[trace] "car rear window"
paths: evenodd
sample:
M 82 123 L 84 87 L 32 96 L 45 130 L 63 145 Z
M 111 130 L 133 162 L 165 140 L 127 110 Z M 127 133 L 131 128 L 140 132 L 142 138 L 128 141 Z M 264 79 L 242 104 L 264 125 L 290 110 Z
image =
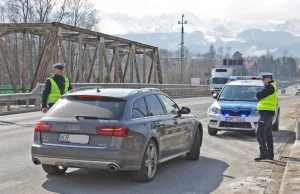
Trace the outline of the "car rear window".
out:
M 104 97 L 96 98 L 85 96 L 87 97 L 69 96 L 65 96 L 60 99 L 49 111 L 46 116 L 52 117 L 71 118 L 75 118 L 76 116 L 97 117 L 103 119 L 114 120 L 118 120 L 122 118 L 124 111 L 126 103 L 124 99 L 113 98 L 109 97 Z

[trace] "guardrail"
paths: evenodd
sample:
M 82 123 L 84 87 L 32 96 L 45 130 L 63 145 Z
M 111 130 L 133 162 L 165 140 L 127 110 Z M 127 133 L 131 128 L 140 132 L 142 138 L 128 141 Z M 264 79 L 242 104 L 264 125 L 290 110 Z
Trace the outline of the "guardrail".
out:
M 211 94 L 209 88 L 209 86 L 205 85 L 199 85 L 177 84 L 148 84 L 126 83 L 122 84 L 118 83 L 73 83 L 72 86 L 73 88 L 84 87 L 94 87 L 98 86 L 102 88 L 131 88 L 135 89 L 144 88 L 157 88 L 168 95 L 173 98 L 180 98 L 199 97 L 210 96 Z M 45 84 L 43 82 L 42 84 L 38 83 L 36 87 L 29 93 L 5 94 L 0 94 L 0 106 L 7 106 L 7 111 L 11 111 L 11 105 L 19 105 L 21 100 L 21 104 L 28 108 L 30 106 L 37 107 L 41 107 L 41 102 L 42 92 L 44 88 Z M 294 84 L 293 82 L 285 82 L 287 88 L 288 87 Z
M 124 84 L 116 83 L 104 83 L 106 84 L 98 83 L 73 83 L 72 86 L 73 88 L 84 87 L 90 87 L 111 88 L 130 88 L 134 89 L 147 88 L 156 88 L 169 95 L 170 97 L 175 98 L 201 97 L 206 96 L 210 96 L 209 87 L 204 85 L 199 85 L 171 84 L 136 84 L 128 83 Z M 32 103 L 34 107 L 41 107 L 41 102 L 42 92 L 45 86 L 45 84 L 38 83 L 36 87 L 29 93 L 4 94 L 0 94 L 0 102 L 1 106 L 7 104 L 7 111 L 11 111 L 11 105 L 14 104 L 16 105 L 18 101 L 25 101 L 26 108 L 29 108 L 30 104 Z

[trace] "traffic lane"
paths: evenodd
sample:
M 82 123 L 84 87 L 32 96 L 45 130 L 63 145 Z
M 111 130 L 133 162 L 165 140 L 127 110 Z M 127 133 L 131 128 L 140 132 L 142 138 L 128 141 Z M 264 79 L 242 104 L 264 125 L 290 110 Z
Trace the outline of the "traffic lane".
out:
M 50 193 L 54 192 L 61 193 L 93 193 L 99 191 L 106 193 L 153 193 L 153 188 L 157 188 L 157 191 L 163 193 L 185 193 L 183 192 L 208 193 L 218 189 L 220 192 L 225 190 L 219 188 L 224 188 L 238 180 L 249 178 L 249 176 L 256 176 L 260 174 L 258 170 L 248 170 L 253 168 L 262 169 L 248 164 L 253 161 L 253 156 L 257 155 L 257 142 L 253 137 L 246 134 L 238 135 L 240 133 L 228 132 L 222 132 L 216 137 L 208 136 L 205 120 L 206 116 L 206 111 L 210 103 L 202 105 L 196 105 L 190 106 L 192 113 L 202 120 L 204 128 L 204 138 L 200 161 L 190 168 L 193 163 L 182 159 L 177 159 L 161 165 L 158 169 L 158 173 L 155 179 L 152 183 L 140 185 L 134 182 L 130 181 L 127 173 L 112 173 L 104 171 L 80 169 L 69 169 L 66 176 L 59 177 L 46 175 L 40 166 L 36 166 L 32 164 L 30 154 L 30 148 L 32 141 L 33 132 L 32 128 L 28 128 L 30 132 L 26 131 L 13 134 L 2 135 L 1 140 L 0 152 L 4 153 L 5 157 L 1 157 L 0 180 L 0 193 Z M 27 123 L 33 123 L 37 121 L 33 119 Z M 268 165 L 264 167 L 269 171 Z M 245 167 L 240 167 L 241 163 Z M 185 182 L 183 187 L 181 182 Z M 104 181 L 108 178 L 109 181 Z
M 199 161 L 189 161 L 181 157 L 182 158 L 175 159 L 159 166 L 155 179 L 150 183 L 144 184 L 131 181 L 129 173 L 123 172 L 114 172 L 114 173 L 98 170 L 91 170 L 81 169 L 73 171 L 64 176 L 57 177 L 49 175 L 46 175 L 47 179 L 42 185 L 42 189 L 37 191 L 40 193 L 46 192 L 65 193 L 97 193 L 95 192 L 103 193 L 138 194 L 142 193 L 146 194 L 161 193 L 167 194 L 182 193 L 186 193 L 190 191 L 197 193 L 211 193 L 217 188 L 223 180 L 223 174 L 229 165 L 224 162 L 211 158 L 201 156 Z
M 245 133 L 227 132 L 221 132 L 217 137 L 212 137 L 208 135 L 204 117 L 206 114 L 201 110 L 206 110 L 210 104 L 191 106 L 190 108 L 194 114 L 203 121 L 204 129 L 203 145 L 201 149 L 201 156 L 199 161 L 189 161 L 182 158 L 172 160 L 159 166 L 155 179 L 150 183 L 146 184 L 142 184 L 131 181 L 128 173 L 122 172 L 110 172 L 98 170 L 82 169 L 69 169 L 66 175 L 62 176 L 54 176 L 48 175 L 42 170 L 41 166 L 34 166 L 31 162 L 30 157 L 23 151 L 21 155 L 15 156 L 20 163 L 15 164 L 21 166 L 11 174 L 3 174 L 4 179 L 0 179 L 0 181 L 6 180 L 6 189 L 2 189 L 0 184 L 0 192 L 7 193 L 88 193 L 94 193 L 98 192 L 103 193 L 168 193 L 225 193 L 228 191 L 233 192 L 234 188 L 238 188 L 240 183 L 259 189 L 258 185 L 264 184 L 256 181 L 256 177 L 265 177 L 272 169 L 272 164 L 268 163 L 262 163 L 259 165 L 253 161 L 253 157 L 257 155 L 258 149 L 257 143 L 253 135 Z M 279 143 L 276 138 L 281 135 L 274 135 L 275 143 Z M 276 145 L 276 154 L 280 151 Z M 31 145 L 30 141 L 25 144 Z M 278 140 L 284 142 L 282 138 Z M 13 186 L 8 187 L 9 183 Z M 240 190 L 245 192 L 245 189 Z M 27 156 L 26 162 L 24 160 Z
M 99 170 L 75 169 L 70 168 L 67 172 L 67 175 L 61 177 L 48 175 L 43 171 L 41 166 L 34 166 L 31 160 L 30 149 L 33 137 L 33 131 L 31 127 L 29 131 L 12 134 L 8 134 L 0 136 L 1 141 L 0 150 L 4 155 L 0 160 L 0 193 L 49 193 L 53 192 L 62 193 L 94 193 L 98 191 L 102 193 L 153 193 L 153 188 L 157 188 L 157 191 L 164 193 L 175 193 L 178 191 L 188 191 L 189 187 L 194 191 L 203 191 L 210 192 L 216 189 L 222 180 L 222 173 L 227 167 L 226 163 L 215 159 L 204 156 L 198 162 L 186 160 L 182 158 L 174 160 L 159 166 L 156 178 L 151 184 L 139 184 L 130 180 L 128 173 L 120 172 L 113 173 Z M 206 109 L 210 104 L 200 105 L 200 109 Z M 200 113 L 197 116 L 199 117 L 204 114 Z M 206 185 L 204 188 L 198 185 Z M 192 106 L 191 110 L 196 110 Z M 35 123 L 35 120 L 30 121 Z M 213 168 L 215 170 L 208 170 Z
M 0 116 L 0 132 L 16 130 L 21 130 L 30 127 L 34 127 L 34 125 L 43 115 L 43 113 L 39 112 L 30 112 L 32 113 L 27 113 L 11 115 Z
M 203 145 L 201 151 L 204 156 L 226 162 L 229 166 L 224 173 L 224 178 L 221 184 L 213 193 L 231 193 L 229 194 L 238 193 L 263 193 L 273 185 L 274 190 L 279 189 L 274 187 L 279 186 L 284 170 L 285 163 L 282 159 L 281 156 L 288 140 L 292 136 L 294 136 L 294 132 L 288 130 L 288 126 L 291 125 L 290 121 L 283 116 L 280 122 L 280 130 L 276 132 L 273 132 L 274 148 L 275 157 L 273 161 L 254 162 L 254 158 L 259 155 L 259 148 L 258 143 L 253 132 L 240 132 L 220 131 L 217 136 L 209 136 L 207 130 L 207 120 L 203 121 L 205 130 L 203 138 Z M 283 115 L 284 108 L 280 111 Z M 278 175 L 273 175 L 275 171 Z M 273 194 L 278 192 L 269 192 Z
M 279 96 L 278 101 L 282 101 L 291 100 L 295 99 L 300 98 L 300 96 L 290 95 L 292 96 Z

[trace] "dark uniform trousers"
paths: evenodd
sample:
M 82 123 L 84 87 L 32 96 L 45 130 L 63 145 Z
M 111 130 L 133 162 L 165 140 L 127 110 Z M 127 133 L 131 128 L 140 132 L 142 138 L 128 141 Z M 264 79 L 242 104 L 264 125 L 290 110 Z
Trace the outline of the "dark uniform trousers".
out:
M 258 126 L 256 130 L 256 138 L 259 144 L 260 155 L 263 156 L 269 156 L 274 157 L 273 137 L 272 134 L 272 122 L 275 115 L 275 112 L 273 111 L 259 111 L 260 115 L 260 118 L 258 122 Z
M 54 104 L 55 103 L 50 103 L 48 104 L 49 108 L 50 109 Z

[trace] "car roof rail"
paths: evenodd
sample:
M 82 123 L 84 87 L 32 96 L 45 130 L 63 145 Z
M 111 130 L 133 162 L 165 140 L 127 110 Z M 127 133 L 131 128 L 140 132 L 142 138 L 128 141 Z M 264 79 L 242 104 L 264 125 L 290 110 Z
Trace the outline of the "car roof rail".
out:
M 67 93 L 72 93 L 80 91 L 89 90 L 95 89 L 97 92 L 100 92 L 99 88 L 100 89 L 104 87 L 98 86 L 85 86 L 81 87 L 78 87 L 74 88 Z
M 163 93 L 160 89 L 156 88 L 140 88 L 135 90 L 129 93 L 131 94 L 145 91 L 151 91 L 156 92 Z
M 141 90 L 147 90 L 156 92 L 160 92 L 161 94 L 162 91 L 160 89 L 156 88 L 141 88 Z

